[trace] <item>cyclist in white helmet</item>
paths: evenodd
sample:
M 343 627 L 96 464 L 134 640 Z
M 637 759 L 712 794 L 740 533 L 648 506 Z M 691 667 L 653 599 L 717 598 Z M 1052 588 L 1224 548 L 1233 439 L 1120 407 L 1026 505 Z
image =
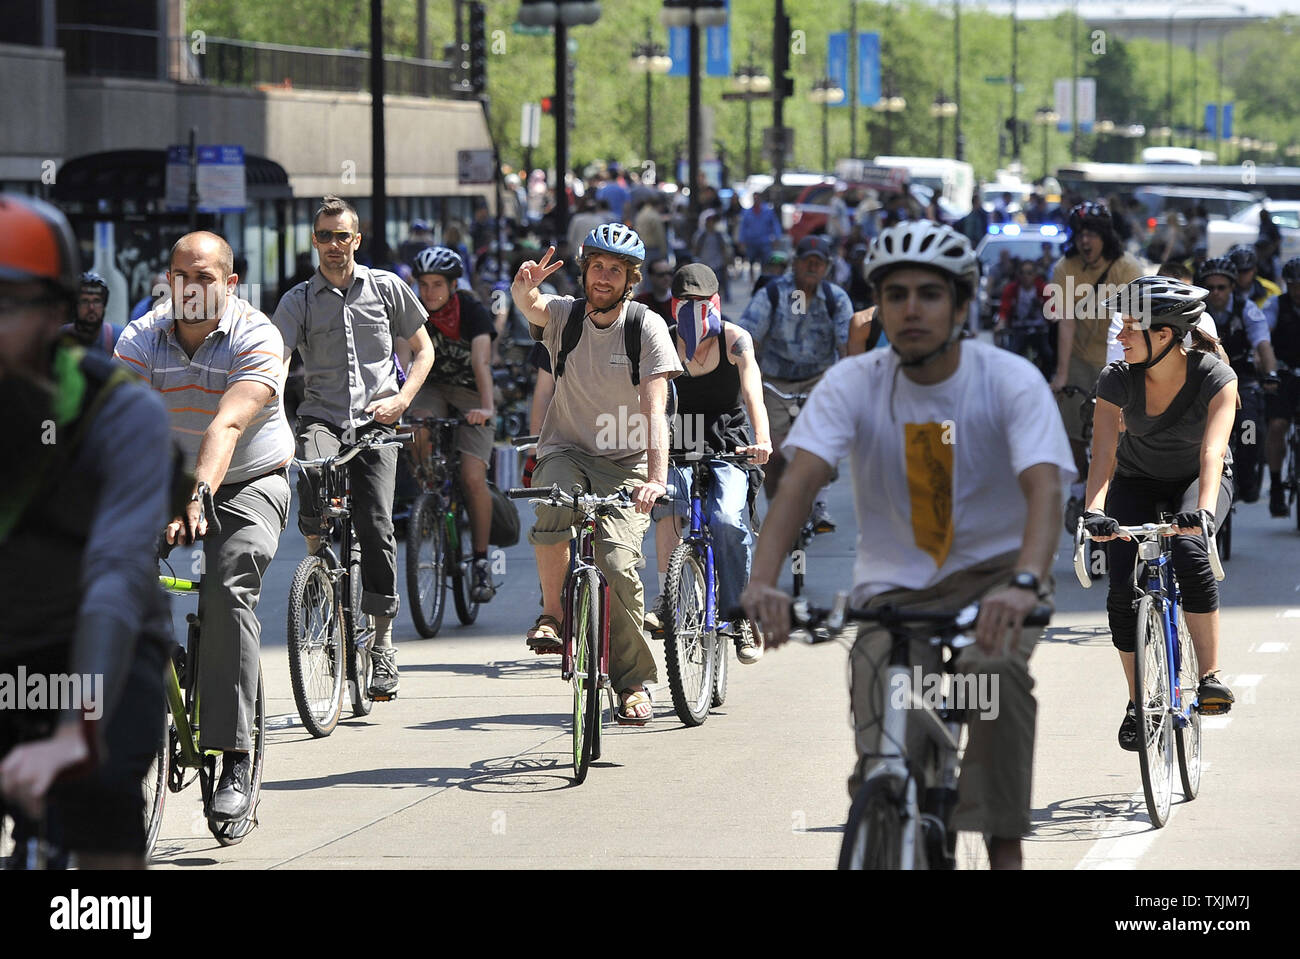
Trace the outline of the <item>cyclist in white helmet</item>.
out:
M 913 220 L 884 229 L 874 244 L 866 268 L 878 304 L 875 316 L 892 348 L 849 357 L 834 365 L 817 385 L 784 444 L 789 464 L 762 530 L 743 604 L 773 647 L 788 638 L 790 597 L 775 586 L 785 556 L 817 492 L 841 458 L 851 457 L 859 535 L 853 577 L 853 606 L 890 604 L 910 609 L 956 610 L 977 599 L 982 603 L 974 645 L 963 652 L 957 668 L 993 694 L 989 708 L 972 716 L 954 828 L 986 834 L 993 868 L 1020 868 L 1020 839 L 1030 828 L 1030 787 L 1036 712 L 1027 660 L 1042 630 L 1020 628 L 1028 611 L 1052 598 L 1051 572 L 1064 485 L 1075 475 L 1071 450 L 1048 386 L 1034 366 L 1022 357 L 961 336 L 978 275 L 977 261 L 966 238 L 943 224 Z M 879 740 L 878 718 L 890 646 L 887 632 L 864 625 L 851 652 L 851 701 L 860 760 L 850 789 L 865 776 Z M 913 640 L 910 660 L 930 673 L 940 670 L 936 651 L 923 640 Z M 928 779 L 924 733 L 913 725 L 907 747 Z

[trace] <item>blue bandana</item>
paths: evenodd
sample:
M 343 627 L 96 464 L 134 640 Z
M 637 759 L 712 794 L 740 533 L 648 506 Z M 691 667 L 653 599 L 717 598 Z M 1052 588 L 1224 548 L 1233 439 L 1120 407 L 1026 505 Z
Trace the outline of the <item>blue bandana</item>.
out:
M 723 322 L 720 307 L 720 297 L 715 294 L 707 299 L 672 299 L 671 312 L 676 319 L 678 334 L 685 346 L 687 361 L 691 360 L 705 339 L 722 334 Z

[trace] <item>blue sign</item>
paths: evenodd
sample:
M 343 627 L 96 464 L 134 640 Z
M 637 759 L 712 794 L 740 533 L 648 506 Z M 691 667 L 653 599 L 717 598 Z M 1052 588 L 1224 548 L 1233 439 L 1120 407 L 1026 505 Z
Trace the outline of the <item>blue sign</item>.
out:
M 246 206 L 245 156 L 243 145 L 199 145 L 197 150 L 196 183 L 199 198 L 198 211 L 205 213 L 242 213 Z M 189 151 L 186 145 L 170 145 L 167 150 L 164 190 L 164 201 L 167 209 L 175 211 L 188 209 L 189 181 Z
M 866 32 L 858 34 L 858 64 L 857 93 L 859 106 L 870 107 L 877 103 L 882 97 L 880 44 L 880 36 L 878 32 Z
M 1218 104 L 1214 103 L 1206 103 L 1205 110 L 1204 127 L 1207 133 L 1210 138 L 1217 138 L 1218 122 Z
M 827 75 L 841 90 L 845 91 L 845 96 L 837 103 L 830 106 L 848 106 L 851 88 L 849 81 L 849 35 L 846 31 L 828 34 Z
M 1222 108 L 1223 112 L 1222 132 L 1221 136 L 1224 140 L 1233 137 L 1233 122 L 1235 103 L 1225 103 Z
M 729 17 L 727 23 L 721 26 L 707 28 L 705 40 L 706 48 L 706 76 L 731 77 L 730 30 Z M 726 0 L 726 10 L 730 11 L 730 0 Z
M 690 51 L 689 34 L 689 27 L 668 27 L 668 54 L 673 62 L 667 76 L 689 77 L 689 55 Z

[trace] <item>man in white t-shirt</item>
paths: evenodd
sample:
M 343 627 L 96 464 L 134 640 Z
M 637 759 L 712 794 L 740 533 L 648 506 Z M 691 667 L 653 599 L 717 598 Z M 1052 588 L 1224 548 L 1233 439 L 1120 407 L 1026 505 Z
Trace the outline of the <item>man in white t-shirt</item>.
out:
M 841 458 L 850 458 L 859 531 L 852 604 L 953 611 L 980 599 L 975 646 L 964 651 L 957 666 L 994 694 L 989 709 L 972 717 L 953 828 L 986 834 L 993 868 L 1020 867 L 1020 837 L 1028 831 L 1032 757 L 1036 711 L 1027 661 L 1042 630 L 1019 628 L 1028 612 L 1052 598 L 1051 566 L 1057 543 L 1063 488 L 1075 475 L 1070 447 L 1048 385 L 1027 359 L 960 336 L 978 275 L 975 257 L 965 237 L 943 224 L 914 220 L 882 230 L 867 265 L 890 350 L 849 357 L 833 366 L 818 384 L 784 444 L 790 464 L 762 530 L 744 603 L 771 647 L 787 640 L 790 598 L 775 587 L 782 561 L 816 493 Z M 851 696 L 860 758 L 878 751 L 880 710 L 890 643 L 886 631 L 863 626 L 851 654 Z M 924 641 L 912 641 L 911 663 L 937 673 L 937 653 Z M 924 768 L 925 736 L 911 723 L 907 750 Z M 869 769 L 864 758 L 849 786 L 854 787 Z

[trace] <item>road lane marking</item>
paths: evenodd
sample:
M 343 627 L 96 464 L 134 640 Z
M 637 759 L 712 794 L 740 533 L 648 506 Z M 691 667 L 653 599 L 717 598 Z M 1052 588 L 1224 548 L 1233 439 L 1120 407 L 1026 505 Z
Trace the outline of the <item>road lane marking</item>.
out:
M 1102 831 L 1101 836 L 1075 868 L 1081 870 L 1132 870 L 1137 868 L 1138 862 L 1162 830 L 1150 828 L 1138 833 L 1127 832 L 1135 820 L 1115 818 Z M 1130 807 L 1136 810 L 1146 810 L 1145 792 L 1137 791 L 1129 797 Z M 1183 803 L 1171 803 L 1165 829 L 1169 825 Z
M 1238 687 L 1250 687 L 1257 686 L 1263 678 L 1263 674 L 1240 674 L 1234 678 L 1234 685 Z
M 1265 653 L 1283 653 L 1289 651 L 1289 643 L 1281 642 L 1265 642 L 1259 644 L 1254 652 Z
M 1203 717 L 1201 721 L 1203 730 L 1221 730 L 1227 727 L 1232 721 L 1232 717 L 1228 716 L 1217 716 L 1215 717 Z

